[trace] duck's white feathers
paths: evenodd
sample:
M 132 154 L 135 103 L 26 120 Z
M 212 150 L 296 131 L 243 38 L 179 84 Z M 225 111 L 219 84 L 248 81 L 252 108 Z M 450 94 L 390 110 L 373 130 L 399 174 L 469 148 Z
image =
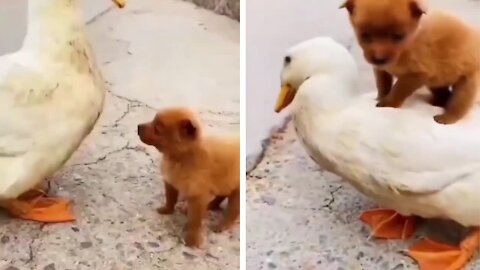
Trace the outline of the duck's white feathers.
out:
M 400 109 L 374 107 L 376 102 L 374 93 L 358 94 L 348 97 L 352 87 L 339 77 L 331 76 L 318 76 L 308 80 L 301 85 L 293 102 L 294 120 L 297 133 L 310 156 L 324 168 L 340 175 L 363 193 L 384 207 L 392 208 L 405 215 L 417 215 L 429 218 L 447 218 L 455 220 L 466 226 L 480 225 L 480 113 L 476 110 L 466 119 L 454 125 L 439 125 L 433 119 L 434 115 L 441 113 L 441 109 L 431 106 L 419 95 L 413 97 Z M 340 96 L 335 94 L 330 95 L 326 89 L 347 93 L 345 102 L 336 107 L 332 106 L 326 109 L 317 104 L 325 104 Z
M 36 185 L 56 171 L 71 155 L 92 129 L 102 110 L 106 88 L 102 77 L 96 65 L 83 31 L 83 26 L 77 24 L 82 20 L 71 16 L 62 18 L 53 15 L 64 14 L 59 10 L 76 8 L 76 5 L 58 4 L 72 1 L 54 1 L 51 13 L 43 13 L 32 22 L 40 24 L 29 25 L 29 31 L 23 48 L 18 52 L 0 57 L 0 199 L 14 198 Z M 48 11 L 48 0 L 43 0 L 41 12 Z M 50 24 L 50 14 L 63 24 Z M 67 15 L 77 15 L 76 12 L 68 12 Z M 43 22 L 42 27 L 36 27 Z M 33 14 L 34 8 L 29 11 Z

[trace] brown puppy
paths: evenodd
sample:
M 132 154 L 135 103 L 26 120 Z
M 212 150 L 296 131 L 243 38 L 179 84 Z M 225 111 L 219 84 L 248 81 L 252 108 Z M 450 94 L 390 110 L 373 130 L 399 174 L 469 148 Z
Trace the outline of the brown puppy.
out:
M 156 147 L 163 155 L 161 169 L 164 179 L 166 204 L 157 211 L 162 214 L 173 214 L 179 194 L 187 200 L 188 212 L 185 241 L 188 246 L 199 247 L 202 243 L 202 221 L 207 212 L 207 208 L 218 209 L 223 199 L 228 198 L 228 204 L 225 217 L 222 221 L 214 230 L 218 232 L 229 228 L 234 225 L 239 215 L 240 205 L 240 147 L 238 138 L 218 138 L 204 136 L 200 122 L 190 110 L 183 108 L 173 108 L 158 112 L 153 121 L 138 125 L 138 135 L 143 143 Z
M 454 123 L 466 115 L 475 102 L 480 84 L 480 35 L 478 30 L 471 27 L 455 17 L 446 13 L 438 11 L 427 12 L 420 0 L 348 0 L 342 7 L 346 8 L 350 15 L 350 20 L 367 61 L 373 65 L 378 89 L 378 107 L 400 107 L 407 97 L 422 86 L 428 87 L 433 95 L 432 104 L 445 107 L 445 113 L 433 117 L 438 123 L 447 124 Z M 393 77 L 398 78 L 392 89 Z

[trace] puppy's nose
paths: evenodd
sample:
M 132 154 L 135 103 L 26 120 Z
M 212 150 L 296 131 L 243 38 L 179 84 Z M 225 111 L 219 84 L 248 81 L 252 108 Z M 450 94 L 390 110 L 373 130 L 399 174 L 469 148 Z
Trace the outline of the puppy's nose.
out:
M 137 127 L 137 134 L 140 135 L 142 134 L 144 129 L 144 125 L 143 124 L 139 124 Z
M 376 65 L 383 65 L 387 63 L 388 63 L 389 59 L 386 57 L 373 57 L 372 59 L 372 63 Z

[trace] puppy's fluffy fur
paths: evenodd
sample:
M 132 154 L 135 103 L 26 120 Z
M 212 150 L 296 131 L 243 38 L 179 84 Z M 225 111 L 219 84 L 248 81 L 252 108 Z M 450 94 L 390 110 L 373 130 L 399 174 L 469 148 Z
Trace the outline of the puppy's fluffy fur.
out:
M 188 246 L 199 247 L 202 243 L 202 221 L 206 214 L 208 208 L 213 209 L 220 209 L 220 203 L 228 197 L 228 203 L 224 220 L 213 230 L 221 231 L 229 228 L 234 225 L 239 215 L 240 195 L 240 146 L 238 137 L 232 138 L 225 138 L 204 136 L 201 124 L 193 112 L 184 108 L 173 108 L 158 112 L 153 121 L 138 125 L 138 134 L 143 143 L 156 147 L 163 155 L 161 168 L 164 178 L 166 201 L 165 205 L 157 210 L 162 214 L 172 214 L 179 195 L 187 199 L 188 209 L 188 220 L 186 231 L 185 241 Z
M 378 89 L 378 106 L 384 107 L 400 107 L 407 97 L 422 86 L 428 87 L 433 94 L 432 105 L 445 107 L 445 113 L 435 116 L 435 121 L 444 124 L 454 123 L 466 115 L 475 102 L 480 84 L 480 35 L 479 31 L 453 16 L 447 13 L 439 11 L 427 11 L 423 3 L 419 0 L 348 0 L 343 6 L 349 11 L 351 24 L 367 61 L 373 65 Z M 392 89 L 393 77 L 398 78 Z

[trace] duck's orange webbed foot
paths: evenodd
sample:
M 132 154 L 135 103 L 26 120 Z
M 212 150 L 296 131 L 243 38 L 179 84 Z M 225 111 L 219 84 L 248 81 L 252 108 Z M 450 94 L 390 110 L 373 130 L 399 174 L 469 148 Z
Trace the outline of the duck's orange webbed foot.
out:
M 71 206 L 70 202 L 64 199 L 60 198 L 47 197 L 44 192 L 37 190 L 32 190 L 22 195 L 17 199 L 13 199 L 2 202 L 2 207 L 6 209 L 12 216 L 22 219 L 48 223 L 70 222 L 75 220 L 71 210 Z
M 392 239 L 406 239 L 410 237 L 414 234 L 416 227 L 416 217 L 406 217 L 401 215 L 394 210 L 386 209 L 376 209 L 374 210 L 366 211 L 360 216 L 360 220 L 366 224 L 370 227 L 372 231 L 371 235 L 377 238 Z
M 480 228 L 479 228 L 460 243 L 458 247 L 440 243 L 427 239 L 420 242 L 409 248 L 409 255 L 419 264 L 420 270 L 435 270 L 439 269 L 450 270 L 458 270 L 463 269 L 472 257 L 479 251 L 480 245 Z

